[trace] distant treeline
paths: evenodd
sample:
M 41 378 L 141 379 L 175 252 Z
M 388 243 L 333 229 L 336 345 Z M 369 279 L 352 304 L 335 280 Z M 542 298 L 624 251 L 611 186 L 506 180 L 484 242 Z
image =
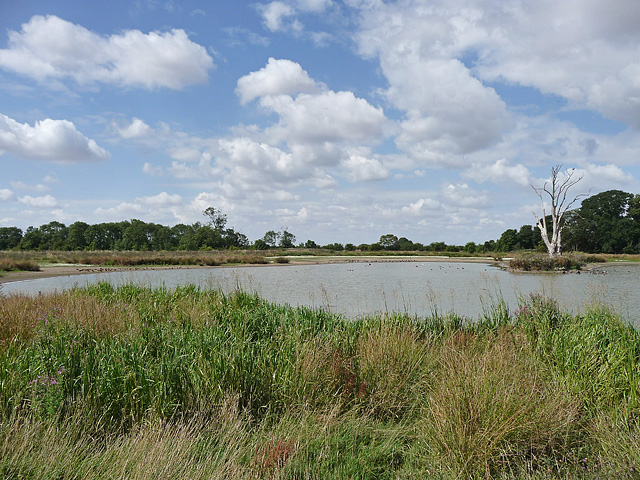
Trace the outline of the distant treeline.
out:
M 128 221 L 101 223 L 92 225 L 78 221 L 68 226 L 56 221 L 37 227 L 29 226 L 25 232 L 16 227 L 0 227 L 0 250 L 99 250 L 138 251 L 245 249 L 293 248 L 297 237 L 285 230 L 278 232 L 270 230 L 260 239 L 250 242 L 247 236 L 227 226 L 227 217 L 219 211 L 211 207 L 203 212 L 209 219 L 208 223 L 180 224 L 170 227 L 135 219 Z M 584 199 L 580 208 L 567 212 L 562 238 L 563 251 L 580 251 L 588 253 L 640 253 L 640 195 L 611 190 Z M 506 252 L 517 250 L 545 250 L 539 230 L 531 225 L 523 225 L 519 230 L 507 228 L 497 240 L 490 240 L 480 244 L 469 242 L 464 245 L 448 245 L 444 242 L 435 242 L 424 244 L 390 234 L 382 235 L 379 241 L 371 244 L 334 243 L 320 246 L 310 239 L 296 246 L 308 248 L 322 248 L 333 251 L 420 251 L 477 253 Z

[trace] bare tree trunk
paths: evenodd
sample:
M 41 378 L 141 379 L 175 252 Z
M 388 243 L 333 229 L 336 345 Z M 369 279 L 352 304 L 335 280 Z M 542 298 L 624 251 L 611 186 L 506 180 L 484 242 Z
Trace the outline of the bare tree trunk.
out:
M 561 255 L 561 236 L 564 225 L 562 221 L 563 217 L 566 212 L 578 199 L 588 195 L 584 194 L 580 194 L 574 197 L 571 201 L 567 202 L 567 198 L 568 190 L 582 179 L 582 177 L 574 178 L 575 169 L 567 170 L 563 176 L 560 172 L 562 165 L 555 165 L 551 171 L 551 180 L 544 183 L 542 187 L 531 186 L 541 200 L 542 208 L 542 217 L 538 216 L 535 212 L 533 213 L 537 221 L 536 225 L 539 229 L 543 240 L 547 248 L 549 256 L 553 257 Z M 549 238 L 549 234 L 547 226 L 547 216 L 543 194 L 547 194 L 550 198 L 551 216 L 551 238 Z

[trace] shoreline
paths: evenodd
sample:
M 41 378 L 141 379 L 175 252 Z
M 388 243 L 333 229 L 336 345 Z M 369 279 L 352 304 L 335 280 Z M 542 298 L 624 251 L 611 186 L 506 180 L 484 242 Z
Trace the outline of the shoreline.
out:
M 276 266 L 283 267 L 294 265 L 311 265 L 349 263 L 385 263 L 418 262 L 474 263 L 484 263 L 499 266 L 500 262 L 488 257 L 456 257 L 434 256 L 340 256 L 305 256 L 303 257 L 285 257 L 290 261 L 286 263 L 250 264 L 225 264 L 217 266 L 184 265 L 140 266 L 131 267 L 123 266 L 106 266 L 93 265 L 55 264 L 44 266 L 38 271 L 20 271 L 4 272 L 0 278 L 0 284 L 10 283 L 56 277 L 131 271 L 188 269 L 217 268 L 270 267 Z

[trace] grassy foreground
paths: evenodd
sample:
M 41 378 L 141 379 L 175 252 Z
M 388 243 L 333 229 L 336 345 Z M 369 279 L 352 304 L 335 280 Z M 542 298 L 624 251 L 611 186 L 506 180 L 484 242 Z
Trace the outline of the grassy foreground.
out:
M 398 315 L 382 315 L 353 321 L 319 310 L 272 305 L 244 292 L 227 296 L 188 285 L 173 291 L 127 285 L 119 288 L 103 284 L 58 294 L 34 297 L 12 296 L 0 297 L 0 479 L 101 479 L 390 478 L 637 478 L 640 465 L 640 334 L 605 308 L 596 306 L 577 317 L 560 311 L 552 301 L 536 296 L 524 299 L 515 313 L 497 304 L 490 315 L 472 322 L 453 315 L 422 319 Z

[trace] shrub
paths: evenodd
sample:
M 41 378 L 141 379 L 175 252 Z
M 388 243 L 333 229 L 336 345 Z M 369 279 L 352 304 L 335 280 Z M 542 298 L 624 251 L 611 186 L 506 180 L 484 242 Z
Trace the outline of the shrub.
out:
M 580 270 L 585 263 L 582 258 L 576 257 L 569 257 L 565 256 L 551 257 L 547 255 L 530 255 L 528 256 L 517 256 L 509 261 L 509 266 L 510 270 L 521 271 L 559 271 Z

